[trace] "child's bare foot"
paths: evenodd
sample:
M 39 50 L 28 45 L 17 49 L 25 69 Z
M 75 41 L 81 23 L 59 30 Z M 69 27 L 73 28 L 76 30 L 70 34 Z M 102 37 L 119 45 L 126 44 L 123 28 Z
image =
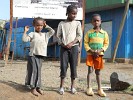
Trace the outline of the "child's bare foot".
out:
M 36 89 L 32 89 L 31 92 L 33 95 L 38 96 L 39 96 L 38 91 L 37 93 Z
M 39 88 L 37 88 L 36 91 L 42 95 L 44 94 L 43 91 Z

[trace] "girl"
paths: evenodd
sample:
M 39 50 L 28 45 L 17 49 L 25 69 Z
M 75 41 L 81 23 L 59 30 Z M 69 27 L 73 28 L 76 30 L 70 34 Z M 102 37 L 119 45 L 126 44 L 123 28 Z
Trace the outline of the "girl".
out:
M 67 19 L 65 21 L 61 21 L 58 26 L 57 32 L 57 36 L 59 40 L 59 45 L 61 46 L 60 53 L 60 70 L 61 68 L 60 77 L 61 77 L 59 93 L 62 94 L 64 94 L 64 90 L 63 86 L 64 84 L 64 80 L 66 76 L 66 72 L 68 67 L 68 63 L 70 63 L 71 77 L 71 91 L 73 94 L 76 93 L 75 84 L 75 79 L 77 76 L 77 70 L 76 65 L 77 67 L 78 50 L 78 46 L 80 41 L 81 41 L 82 35 L 81 23 L 80 22 L 75 20 L 77 13 L 77 7 L 72 5 L 69 5 L 67 8 L 67 13 L 66 11 Z
M 92 96 L 93 94 L 94 96 L 94 93 L 90 85 L 91 81 L 91 74 L 93 71 L 94 68 L 95 70 L 96 78 L 98 86 L 98 94 L 103 97 L 107 96 L 106 95 L 102 89 L 101 86 L 100 72 L 103 67 L 103 58 L 102 58 L 104 54 L 104 53 L 108 47 L 109 43 L 109 40 L 107 32 L 101 29 L 101 16 L 98 14 L 94 14 L 92 17 L 92 24 L 94 27 L 94 28 L 89 30 L 85 35 L 84 40 L 84 45 L 88 55 L 87 54 L 86 64 L 88 67 L 87 84 L 88 82 L 87 94 Z
M 35 32 L 30 32 L 28 35 L 26 34 L 29 30 L 29 26 L 25 26 L 24 34 L 23 35 L 22 39 L 25 43 L 26 42 L 30 41 L 30 50 L 28 60 L 27 67 L 27 71 L 26 80 L 25 84 L 30 86 L 31 88 L 31 93 L 36 96 L 38 96 L 40 92 L 41 96 L 43 93 L 41 89 L 40 90 L 41 86 L 41 72 L 42 62 L 42 58 L 47 55 L 47 49 L 48 39 L 54 34 L 54 30 L 50 27 L 48 26 L 44 20 L 45 19 L 43 19 L 39 17 L 38 17 L 33 20 L 33 25 L 35 28 Z M 40 31 L 44 28 L 45 28 L 49 31 L 48 32 L 44 33 Z

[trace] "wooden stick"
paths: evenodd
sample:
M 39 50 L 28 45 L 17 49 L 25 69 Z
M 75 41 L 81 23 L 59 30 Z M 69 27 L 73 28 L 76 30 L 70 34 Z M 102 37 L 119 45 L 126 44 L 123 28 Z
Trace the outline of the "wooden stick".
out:
M 121 38 L 122 32 L 126 18 L 128 12 L 130 1 L 131 0 L 127 0 L 125 7 L 125 8 L 122 20 L 120 26 L 117 38 L 116 43 L 114 49 L 113 57 L 112 58 L 112 62 L 114 62 L 116 55 L 119 43 Z
M 86 0 L 84 0 L 82 2 L 83 10 L 83 14 L 82 27 L 82 31 L 84 35 L 84 28 L 85 16 L 85 4 Z M 80 46 L 80 51 L 78 55 L 78 64 L 76 65 L 79 65 L 81 61 L 81 55 L 82 45 L 82 41 L 81 39 Z
M 7 49 L 5 61 L 5 66 L 6 66 L 8 62 L 9 52 L 11 40 L 12 32 L 12 24 L 13 20 L 12 22 L 13 18 L 13 0 L 10 0 L 10 32 L 8 36 L 8 40 Z

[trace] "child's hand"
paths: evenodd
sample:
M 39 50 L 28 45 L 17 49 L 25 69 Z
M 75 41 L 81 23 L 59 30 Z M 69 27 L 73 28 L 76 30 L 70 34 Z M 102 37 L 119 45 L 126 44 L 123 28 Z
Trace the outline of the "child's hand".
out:
M 94 53 L 95 51 L 91 49 L 90 49 L 86 52 L 89 52 Z
M 70 43 L 65 46 L 69 49 L 71 49 L 73 45 L 73 42 Z
M 97 52 L 99 54 L 105 50 L 102 49 L 98 49 Z
M 68 49 L 67 46 L 65 46 L 62 42 L 61 46 L 64 48 Z
M 46 27 L 47 23 L 46 25 L 46 21 L 44 21 L 44 27 Z
M 29 26 L 25 26 L 24 31 L 27 32 L 29 31 Z
M 93 53 L 93 57 L 95 58 L 99 57 L 98 49 L 97 51 L 96 49 Z

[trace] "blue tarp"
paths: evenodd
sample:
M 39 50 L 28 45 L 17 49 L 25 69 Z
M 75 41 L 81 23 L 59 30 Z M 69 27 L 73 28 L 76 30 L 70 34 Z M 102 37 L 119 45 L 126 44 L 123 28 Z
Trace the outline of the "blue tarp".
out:
M 23 27 L 27 25 L 31 27 L 32 27 L 32 24 L 33 18 L 25 18 L 21 19 L 18 19 L 17 26 L 18 27 Z M 49 25 L 53 28 L 57 28 L 59 23 L 61 20 L 46 20 L 46 23 Z M 7 31 L 10 27 L 10 22 L 7 22 L 5 25 L 5 29 L 7 29 Z M 16 21 L 13 21 L 13 28 L 17 27 L 16 26 Z
M 27 25 L 29 26 L 33 26 L 32 25 L 33 18 L 25 18 L 21 19 L 18 19 L 17 26 L 18 27 L 23 27 Z M 7 22 L 5 25 L 5 29 L 7 29 L 7 31 L 10 27 L 10 22 Z M 13 28 L 17 27 L 16 26 L 16 21 L 13 21 Z

